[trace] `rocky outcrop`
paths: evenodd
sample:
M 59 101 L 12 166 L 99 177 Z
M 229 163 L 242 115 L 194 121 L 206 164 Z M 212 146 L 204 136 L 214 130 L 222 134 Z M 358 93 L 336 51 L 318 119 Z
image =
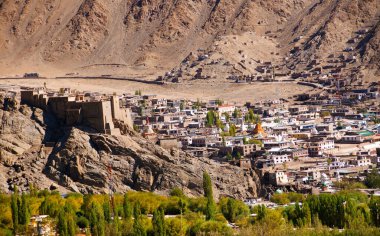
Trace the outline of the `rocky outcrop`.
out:
M 19 110 L 7 111 L 0 109 L 0 118 L 1 122 L 0 131 L 0 191 L 9 192 L 14 186 L 18 186 L 21 191 L 27 191 L 32 183 L 42 189 L 49 188 L 53 181 L 49 180 L 42 172 L 47 160 L 47 156 L 44 150 L 44 140 L 51 135 L 55 122 L 54 118 L 43 111 L 39 109 L 32 109 L 26 106 L 22 106 L 17 109 Z M 61 192 L 66 190 L 64 188 L 60 188 Z
M 124 192 L 130 190 L 151 191 L 166 195 L 173 187 L 180 187 L 190 196 L 202 195 L 202 176 L 204 171 L 208 172 L 213 180 L 216 197 L 229 196 L 242 199 L 256 196 L 260 187 L 259 179 L 256 174 L 228 164 L 223 164 L 207 159 L 193 157 L 179 150 L 172 150 L 168 151 L 144 139 L 126 126 L 122 127 L 123 135 L 115 136 L 101 134 L 87 133 L 85 127 L 61 128 L 52 115 L 39 109 L 32 109 L 26 106 L 22 106 L 16 111 L 5 111 L 0 109 L 0 118 L 4 119 L 0 135 L 0 148 L 1 152 L 0 165 L 0 191 L 11 191 L 15 185 L 22 191 L 27 191 L 31 184 L 41 189 L 53 189 L 62 192 L 101 193 L 112 191 L 117 192 Z
M 1 121 L 0 128 L 0 161 L 6 165 L 11 166 L 17 161 L 18 157 L 22 155 L 33 147 L 33 145 L 40 145 L 44 135 L 44 131 L 42 127 L 35 123 L 28 117 L 17 111 L 6 111 L 0 109 L 0 117 Z M 32 111 L 29 109 L 28 113 L 31 115 Z
M 257 196 L 257 189 L 259 185 L 257 176 L 252 172 L 245 172 L 237 167 L 222 164 L 206 159 L 192 157 L 182 152 L 178 152 L 173 155 L 167 151 L 136 136 L 112 136 L 101 134 L 88 134 L 75 128 L 67 131 L 66 136 L 58 142 L 46 165 L 45 172 L 48 176 L 67 188 L 84 193 L 108 192 L 110 188 L 118 193 L 132 189 L 142 191 L 152 191 L 166 194 L 171 189 L 175 187 L 183 188 L 188 195 L 202 195 L 202 175 L 204 171 L 209 172 L 215 185 L 216 196 L 230 196 L 238 198 L 245 198 Z

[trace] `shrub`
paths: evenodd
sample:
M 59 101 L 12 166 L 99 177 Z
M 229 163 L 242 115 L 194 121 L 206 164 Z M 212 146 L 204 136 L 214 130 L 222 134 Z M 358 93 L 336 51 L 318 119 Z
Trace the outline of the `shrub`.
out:
M 365 181 L 365 185 L 366 185 L 370 188 L 380 188 L 380 174 L 376 171 L 372 170 L 368 175 Z
M 290 201 L 287 196 L 286 194 L 281 194 L 277 193 L 275 194 L 269 199 L 273 202 L 280 205 L 284 205 L 290 203 Z

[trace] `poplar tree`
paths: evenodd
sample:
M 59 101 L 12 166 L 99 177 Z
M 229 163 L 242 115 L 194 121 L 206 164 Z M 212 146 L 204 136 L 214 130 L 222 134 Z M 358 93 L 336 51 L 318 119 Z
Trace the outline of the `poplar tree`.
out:
M 16 186 L 13 195 L 12 193 L 11 200 L 11 210 L 12 214 L 13 228 L 13 233 L 16 234 L 19 226 L 19 220 L 18 211 L 19 213 L 18 204 L 18 191 Z
M 203 175 L 203 181 L 204 195 L 207 199 L 206 209 L 205 213 L 206 217 L 206 220 L 210 220 L 214 219 L 216 211 L 215 200 L 214 202 L 213 194 L 211 178 L 207 172 L 204 172 Z
M 120 228 L 121 228 L 120 218 L 119 220 L 119 215 L 118 211 L 115 211 L 114 219 L 112 224 L 111 227 L 112 233 L 109 235 L 120 236 L 122 233 Z
M 68 235 L 71 236 L 75 236 L 76 234 L 77 225 L 76 224 L 75 216 L 74 212 L 71 212 L 71 213 L 67 215 L 67 221 Z
M 153 226 L 154 236 L 166 236 L 166 232 L 165 223 L 164 217 L 165 217 L 164 211 L 161 207 L 157 209 L 156 209 L 153 214 L 153 218 L 152 220 Z
M 310 227 L 311 223 L 311 212 L 309 206 L 307 202 L 303 203 L 302 207 L 304 219 L 304 226 Z
M 204 196 L 207 198 L 211 196 L 211 198 L 213 194 L 212 185 L 211 179 L 209 174 L 205 171 L 203 174 L 203 184 Z
M 147 234 L 145 229 L 142 224 L 141 209 L 140 204 L 141 203 L 137 202 L 134 207 L 133 215 L 134 215 L 133 233 L 134 236 L 146 236 Z
M 240 110 L 236 108 L 235 109 L 233 113 L 233 117 L 236 118 L 234 119 L 241 118 L 242 115 Z
M 111 211 L 110 204 L 108 200 L 106 200 L 103 204 L 103 209 L 105 221 L 109 223 L 110 221 L 111 223 Z
M 212 127 L 215 123 L 215 116 L 213 111 L 209 111 L 206 116 L 206 122 L 207 126 Z
M 76 227 L 75 213 L 71 206 L 67 204 L 60 210 L 60 211 L 58 215 L 57 228 L 57 232 L 58 232 L 60 236 L 74 236 L 76 235 L 76 231 L 77 225 Z
M 105 226 L 104 213 L 98 203 L 92 203 L 89 216 L 90 215 L 89 219 L 90 221 L 91 233 L 95 236 L 104 236 L 105 234 Z
M 132 207 L 127 194 L 124 195 L 123 204 L 123 208 L 124 218 L 126 219 L 130 219 L 132 216 Z
M 230 127 L 229 131 L 229 135 L 232 136 L 236 136 L 236 126 L 232 124 Z
M 225 112 L 224 111 L 223 116 L 225 116 L 226 123 L 227 122 L 231 121 L 230 120 L 230 116 L 229 113 Z
M 25 193 L 22 193 L 21 200 L 21 209 L 19 209 L 19 223 L 22 225 L 26 225 L 28 224 L 30 219 L 30 215 L 28 199 Z
M 237 210 L 238 210 L 234 200 L 230 198 L 229 198 L 227 202 L 227 219 L 231 222 L 235 222 L 237 214 Z
M 65 211 L 60 211 L 59 216 L 58 214 L 57 230 L 59 235 L 62 236 L 68 236 L 68 226 L 66 216 L 64 212 Z
M 380 227 L 380 198 L 372 196 L 370 200 L 369 206 L 371 215 L 372 223 L 374 225 L 377 227 Z
M 267 210 L 265 205 L 259 205 L 258 207 L 258 211 L 257 216 L 258 220 L 260 220 L 264 219 L 267 215 Z

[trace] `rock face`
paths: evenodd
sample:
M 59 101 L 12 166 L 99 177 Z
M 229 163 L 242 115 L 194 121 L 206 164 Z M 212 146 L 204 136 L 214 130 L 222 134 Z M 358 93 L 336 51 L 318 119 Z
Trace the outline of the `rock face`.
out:
M 67 188 L 85 193 L 107 192 L 110 188 L 117 192 L 121 192 L 132 189 L 142 191 L 152 191 L 164 193 L 175 187 L 183 188 L 188 195 L 202 195 L 202 176 L 204 171 L 208 171 L 212 177 L 215 185 L 216 196 L 232 196 L 238 198 L 245 198 L 257 196 L 258 180 L 256 174 L 243 172 L 240 168 L 221 164 L 205 159 L 198 159 L 179 151 L 175 155 L 136 136 L 122 136 L 118 137 L 100 134 L 88 134 L 75 128 L 69 130 L 63 139 L 58 142 L 46 165 L 45 172 L 48 176 Z
M 55 120 L 52 116 L 39 109 L 32 109 L 22 105 L 18 110 L 10 111 L 5 111 L 0 108 L 0 117 L 1 121 L 0 132 L 0 191 L 9 192 L 16 184 L 22 192 L 29 189 L 30 184 L 36 184 L 40 189 L 49 188 L 53 181 L 49 180 L 42 172 L 47 160 L 43 144 L 44 140 L 52 135 L 52 130 Z M 63 187 L 58 189 L 64 191 Z M 49 129 L 47 126 L 49 123 Z
M 2 151 L 0 162 L 0 191 L 11 191 L 16 184 L 23 191 L 27 191 L 31 183 L 40 189 L 47 188 L 57 189 L 62 192 L 105 193 L 111 190 L 117 192 L 124 192 L 128 190 L 149 191 L 166 194 L 174 187 L 183 188 L 185 193 L 191 196 L 201 195 L 203 191 L 202 186 L 202 176 L 204 171 L 208 172 L 212 178 L 216 197 L 227 196 L 243 199 L 257 196 L 260 188 L 259 179 L 254 171 L 246 172 L 239 168 L 226 164 L 221 164 L 208 159 L 196 158 L 178 150 L 168 151 L 147 141 L 130 129 L 123 127 L 122 131 L 124 135 L 117 136 L 89 133 L 85 132 L 85 127 L 61 129 L 50 114 L 41 110 L 22 106 L 19 110 L 11 112 L 0 110 L 0 117 L 6 117 L 14 124 L 7 122 L 0 136 L 0 147 Z M 20 126 L 22 131 L 17 131 Z
M 21 113 L 17 111 L 5 111 L 0 109 L 0 113 L 1 125 L 0 130 L 1 134 L 0 143 L 0 149 L 1 151 L 0 160 L 6 164 L 10 166 L 14 164 L 18 156 L 21 156 L 33 147 L 33 146 L 41 144 L 44 134 L 45 134 L 43 129 L 40 125 L 35 123 L 29 118 Z M 33 112 L 29 109 L 28 111 L 24 110 L 25 113 L 30 117 L 32 116 Z

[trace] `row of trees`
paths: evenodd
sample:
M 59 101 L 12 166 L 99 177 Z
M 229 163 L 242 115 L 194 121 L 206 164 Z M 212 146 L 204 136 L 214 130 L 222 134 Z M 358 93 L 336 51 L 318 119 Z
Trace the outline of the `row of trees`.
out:
M 80 229 L 85 230 L 92 235 L 139 235 L 143 236 L 150 235 L 156 236 L 213 234 L 232 235 L 233 231 L 227 225 L 227 221 L 235 223 L 240 227 L 240 234 L 245 235 L 313 235 L 314 230 L 327 235 L 334 235 L 338 232 L 330 229 L 344 229 L 350 235 L 357 235 L 357 231 L 364 235 L 377 235 L 380 231 L 375 227 L 380 227 L 380 197 L 374 197 L 369 198 L 364 194 L 353 191 L 342 191 L 336 194 L 306 195 L 293 193 L 287 194 L 281 194 L 282 198 L 275 195 L 278 199 L 286 199 L 297 202 L 296 204 L 276 209 L 268 209 L 262 205 L 250 209 L 243 202 L 230 198 L 222 198 L 216 203 L 213 194 L 213 185 L 210 176 L 206 171 L 203 175 L 203 184 L 204 196 L 197 198 L 188 198 L 178 187 L 172 190 L 169 197 L 156 195 L 152 193 L 130 192 L 124 195 L 115 195 L 112 199 L 107 195 L 90 195 L 70 194 L 63 199 L 58 193 L 44 191 L 20 195 L 17 191 L 10 196 L 0 194 L 0 235 L 15 234 L 26 234 L 30 216 L 36 214 L 48 214 L 56 224 L 56 229 L 59 235 L 67 236 L 75 235 Z M 250 213 L 257 213 L 255 218 L 250 217 Z M 164 217 L 168 215 L 178 215 L 175 217 Z M 11 212 L 10 217 L 7 212 Z M 152 213 L 152 218 L 148 217 Z
M 222 128 L 223 126 L 219 116 L 217 112 L 213 110 L 209 110 L 206 116 L 206 125 L 210 127 L 217 126 L 215 127 Z M 248 113 L 246 114 L 244 118 L 245 122 L 249 123 L 256 124 L 261 122 L 260 116 L 255 114 L 254 113 L 252 109 L 249 109 Z M 242 115 L 241 110 L 240 110 L 236 108 L 232 114 L 232 117 L 236 119 L 242 117 Z M 225 112 L 221 115 L 225 117 L 226 122 L 230 122 L 230 117 L 229 113 Z
M 20 196 L 17 188 L 15 188 L 14 193 L 11 198 L 11 204 L 10 202 L 12 214 L 13 228 L 13 233 L 15 234 L 19 231 L 25 232 L 26 228 L 29 223 L 30 217 L 30 213 L 29 200 L 28 196 L 24 193 Z
M 64 236 L 76 235 L 81 229 L 92 235 L 180 235 L 196 235 L 202 232 L 231 232 L 226 223 L 226 218 L 233 221 L 241 214 L 249 212 L 248 208 L 235 213 L 235 207 L 240 201 L 226 199 L 217 204 L 214 199 L 211 178 L 206 171 L 203 176 L 204 197 L 196 198 L 189 198 L 183 194 L 182 190 L 176 188 L 172 190 L 169 197 L 156 195 L 152 193 L 130 192 L 124 195 L 115 194 L 112 199 L 107 195 L 92 195 L 70 194 L 63 198 L 58 192 L 39 191 L 33 190 L 33 193 L 20 195 L 17 191 L 9 196 L 0 194 L 0 207 L 10 208 L 10 219 L 4 219 L 0 215 L 0 235 L 13 229 L 13 234 L 26 234 L 32 230 L 28 225 L 31 215 L 49 215 L 56 228 L 58 234 Z M 178 215 L 175 217 L 166 218 L 165 215 Z M 152 218 L 147 217 L 152 214 Z
M 320 223 L 323 225 L 333 228 L 346 229 L 355 228 L 362 225 L 380 227 L 380 198 L 376 197 L 369 198 L 361 193 L 353 191 L 342 191 L 336 194 L 322 194 L 318 196 L 314 195 L 310 195 L 304 200 L 302 204 L 297 202 L 295 205 L 285 208 L 283 212 L 287 220 L 297 227 L 310 227 L 313 225 Z

